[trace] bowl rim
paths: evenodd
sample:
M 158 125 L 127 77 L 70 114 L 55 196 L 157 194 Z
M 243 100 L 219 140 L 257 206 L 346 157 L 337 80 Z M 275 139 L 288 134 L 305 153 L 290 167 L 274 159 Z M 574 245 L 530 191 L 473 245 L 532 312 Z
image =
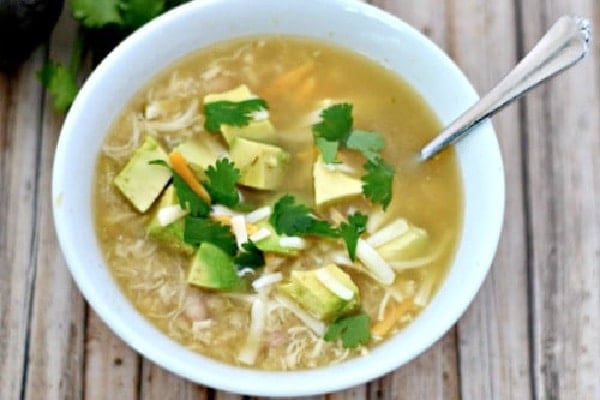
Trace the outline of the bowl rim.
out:
M 121 313 L 124 306 L 119 299 L 103 299 L 83 266 L 88 260 L 72 239 L 78 239 L 74 222 L 68 220 L 70 201 L 65 191 L 65 182 L 73 168 L 69 161 L 70 147 L 83 113 L 94 101 L 94 94 L 114 69 L 123 68 L 123 61 L 129 52 L 147 44 L 146 36 L 159 31 L 192 12 L 239 3 L 244 0 L 206 0 L 184 4 L 155 19 L 135 32 L 113 50 L 92 73 L 83 86 L 65 120 L 56 149 L 52 179 L 53 215 L 60 246 L 71 274 L 82 294 L 99 316 L 117 335 L 138 352 L 162 367 L 192 381 L 226 391 L 250 395 L 285 396 L 312 395 L 340 390 L 372 380 L 398 368 L 426 350 L 453 326 L 472 301 L 482 284 L 491 265 L 499 238 L 504 214 L 504 180 L 499 148 L 491 123 L 487 122 L 477 128 L 491 145 L 491 154 L 499 160 L 499 166 L 496 193 L 502 200 L 494 205 L 497 210 L 490 224 L 489 241 L 493 242 L 481 257 L 481 264 L 474 269 L 475 273 L 464 286 L 465 293 L 446 314 L 442 315 L 436 332 L 427 332 L 422 339 L 410 342 L 414 347 L 400 358 L 393 360 L 385 356 L 388 342 L 378 346 L 367 356 L 353 359 L 338 365 L 302 371 L 264 371 L 228 365 L 194 354 L 177 344 L 184 353 L 172 352 L 173 343 L 141 317 L 132 315 L 130 320 L 125 320 L 113 312 L 116 307 Z M 371 18 L 409 35 L 455 79 L 464 86 L 464 96 L 474 102 L 477 97 L 476 92 L 463 73 L 445 53 L 418 31 L 397 17 L 371 5 L 353 0 L 329 0 L 316 7 L 330 7 L 358 18 Z M 421 316 L 405 330 L 427 329 L 420 325 Z M 307 7 L 303 0 L 292 0 L 287 5 Z M 189 364 L 205 367 L 202 371 L 190 371 Z M 264 4 L 273 4 L 278 0 L 260 0 Z M 103 259 L 93 267 L 105 268 Z M 272 384 L 264 384 L 263 379 L 274 379 Z M 461 143 L 457 145 L 458 153 L 466 146 Z M 140 324 L 145 327 L 144 336 L 139 331 Z M 379 360 L 380 364 L 374 365 L 372 360 Z

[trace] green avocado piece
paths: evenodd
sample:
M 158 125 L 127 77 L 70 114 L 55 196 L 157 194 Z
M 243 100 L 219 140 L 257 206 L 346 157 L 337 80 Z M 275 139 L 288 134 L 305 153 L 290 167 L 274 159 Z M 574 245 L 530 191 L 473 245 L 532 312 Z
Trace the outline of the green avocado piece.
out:
M 221 155 L 225 153 L 225 149 L 218 143 L 206 134 L 196 136 L 180 144 L 173 149 L 174 152 L 179 152 L 184 158 L 197 177 L 202 181 L 205 177 L 205 169 L 212 165 L 214 165 Z
M 241 278 L 237 275 L 235 266 L 232 257 L 216 246 L 207 242 L 203 242 L 199 247 L 193 259 L 192 264 L 187 277 L 187 281 L 189 284 L 203 288 L 223 290 L 234 290 L 240 288 L 242 284 Z
M 303 309 L 316 318 L 325 321 L 331 321 L 343 315 L 353 312 L 359 305 L 359 289 L 345 272 L 333 264 L 328 265 L 328 266 L 312 270 L 292 270 L 289 281 L 278 286 L 279 291 L 301 306 Z M 351 291 L 352 295 L 352 299 L 344 299 L 340 297 L 326 286 L 319 277 L 319 270 L 326 272 L 330 279 L 334 280 L 338 284 Z
M 400 261 L 416 257 L 424 253 L 429 243 L 429 236 L 426 230 L 416 226 L 411 225 L 404 233 L 391 241 L 376 248 L 377 252 L 387 261 Z
M 359 178 L 353 177 L 344 172 L 330 169 L 323 160 L 321 155 L 313 164 L 313 178 L 315 201 L 317 207 L 327 203 L 351 197 L 362 195 L 362 182 Z
M 241 178 L 239 182 L 242 185 L 263 190 L 273 190 L 278 188 L 283 180 L 285 173 L 286 167 L 290 157 L 289 153 L 279 147 L 272 145 L 253 141 L 240 137 L 236 137 L 230 148 L 230 158 L 241 171 Z
M 226 142 L 230 146 L 236 137 L 241 137 L 260 142 L 269 143 L 275 143 L 277 139 L 275 129 L 268 119 L 250 121 L 246 126 L 241 127 L 237 126 L 221 125 L 221 131 Z M 246 100 L 257 98 L 246 85 L 241 85 L 236 88 L 222 93 L 208 95 L 204 97 L 204 104 L 219 101 L 225 101 L 240 102 Z
M 159 201 L 153 216 L 146 229 L 146 232 L 149 237 L 174 250 L 182 252 L 189 255 L 193 254 L 194 248 L 193 246 L 185 242 L 184 237 L 185 221 L 184 217 L 188 212 L 181 209 L 172 183 L 165 190 Z M 169 209 L 168 223 L 164 226 L 164 209 Z M 163 215 L 161 219 L 161 212 Z
M 138 211 L 142 213 L 146 212 L 158 197 L 171 178 L 171 172 L 163 166 L 150 164 L 151 161 L 160 160 L 168 163 L 168 155 L 156 141 L 156 140 L 147 135 L 141 146 L 135 150 L 132 156 L 124 167 L 114 179 L 114 183 L 121 192 L 131 203 Z

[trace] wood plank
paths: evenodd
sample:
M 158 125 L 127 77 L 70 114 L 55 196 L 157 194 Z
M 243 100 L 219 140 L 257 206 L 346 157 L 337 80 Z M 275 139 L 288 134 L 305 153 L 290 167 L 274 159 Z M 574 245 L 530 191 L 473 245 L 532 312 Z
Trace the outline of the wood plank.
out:
M 209 394 L 210 390 L 202 386 L 194 384 L 169 372 L 154 364 L 148 360 L 144 360 L 142 370 L 142 377 L 140 395 L 139 399 L 148 400 L 199 400 L 210 399 Z
M 25 364 L 29 333 L 29 318 L 30 314 L 33 282 L 35 275 L 34 236 L 36 225 L 37 190 L 36 179 L 40 135 L 41 89 L 35 77 L 35 72 L 41 65 L 43 58 L 43 49 L 38 49 L 26 63 L 12 76 L 0 76 L 0 171 L 0 244 L 0 265 L 2 269 L 2 279 L 0 279 L 0 399 L 18 399 L 21 393 L 21 384 L 24 378 Z
M 506 188 L 505 217 L 501 241 L 491 270 L 480 292 L 459 323 L 458 332 L 462 399 L 524 399 L 530 396 L 528 329 L 527 264 L 527 241 L 524 211 L 520 109 L 514 104 L 496 116 L 493 121 L 498 137 L 504 161 Z M 479 93 L 484 93 L 495 85 L 516 63 L 518 58 L 516 15 L 512 1 L 467 0 L 452 3 L 449 13 L 453 34 L 451 54 L 475 86 Z
M 528 223 L 532 239 L 531 258 L 532 275 L 534 355 L 533 361 L 534 389 L 536 398 L 567 399 L 600 399 L 600 290 L 600 174 L 600 161 L 598 157 L 600 146 L 600 118 L 598 112 L 600 101 L 600 47 L 596 39 L 589 58 L 572 70 L 565 73 L 527 98 L 527 177 L 530 187 L 528 194 L 530 214 Z M 557 17 L 563 14 L 590 16 L 596 25 L 600 26 L 600 6 L 596 0 L 539 0 L 521 3 L 522 13 L 529 23 L 523 25 L 526 48 L 532 46 Z
M 37 202 L 35 232 L 35 256 L 36 268 L 34 300 L 31 316 L 31 336 L 28 354 L 27 378 L 24 382 L 24 399 L 80 399 L 83 392 L 82 379 L 84 355 L 83 341 L 84 333 L 84 302 L 71 279 L 57 241 L 52 217 L 51 178 L 53 156 L 63 117 L 53 112 L 48 98 L 45 98 L 43 110 L 39 152 L 39 164 L 37 170 Z M 75 26 L 69 19 L 62 17 L 51 39 L 50 46 L 50 57 L 64 62 L 69 62 Z M 38 92 L 38 101 L 44 98 Z M 31 113 L 30 109 L 24 112 Z

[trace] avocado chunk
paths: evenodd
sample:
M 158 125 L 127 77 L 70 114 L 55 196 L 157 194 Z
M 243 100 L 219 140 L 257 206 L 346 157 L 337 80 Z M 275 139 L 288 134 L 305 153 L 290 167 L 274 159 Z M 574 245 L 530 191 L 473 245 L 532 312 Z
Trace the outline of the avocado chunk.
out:
M 173 185 L 169 185 L 165 190 L 159 201 L 153 216 L 146 229 L 146 232 L 149 237 L 176 251 L 191 255 L 194 250 L 193 246 L 185 242 L 184 237 L 185 222 L 184 218 L 189 212 L 181 208 Z
M 228 254 L 218 247 L 212 244 L 204 242 L 199 247 L 193 259 L 192 264 L 187 277 L 187 282 L 192 285 L 207 289 L 232 290 L 239 288 L 241 285 L 241 278 L 237 275 L 233 260 Z
M 279 291 L 298 304 L 311 315 L 318 319 L 325 321 L 330 321 L 352 312 L 359 307 L 359 290 L 350 277 L 334 263 L 321 268 L 312 270 L 293 270 L 288 282 L 279 285 Z
M 429 236 L 426 230 L 416 226 L 410 225 L 406 231 L 399 236 L 389 242 L 377 247 L 376 250 L 386 261 L 397 261 L 409 259 L 423 254 L 429 244 Z
M 245 126 L 241 127 L 237 126 L 221 125 L 221 132 L 226 142 L 230 147 L 235 137 L 241 137 L 260 142 L 269 143 L 276 143 L 276 135 L 275 130 L 268 118 L 268 114 L 265 114 L 266 118 L 262 119 L 257 118 L 251 121 Z M 241 85 L 236 88 L 219 94 L 211 94 L 204 97 L 204 104 L 220 101 L 224 101 L 239 102 L 257 98 L 246 85 Z
M 209 136 L 205 134 L 191 138 L 175 147 L 173 151 L 179 152 L 184 158 L 197 177 L 201 180 L 205 178 L 205 169 L 212 165 L 214 165 L 221 155 L 225 154 L 226 150 Z
M 343 199 L 360 195 L 362 194 L 362 181 L 358 178 L 353 177 L 344 172 L 329 168 L 320 156 L 314 163 L 313 168 L 313 178 L 315 202 L 318 207 L 324 204 Z
M 163 166 L 150 164 L 151 161 L 160 160 L 168 163 L 168 155 L 156 141 L 153 137 L 147 136 L 141 146 L 135 150 L 132 156 L 124 167 L 114 179 L 114 183 L 121 192 L 131 203 L 138 211 L 142 213 L 146 212 L 158 197 L 171 178 L 171 172 Z
M 241 178 L 239 182 L 242 185 L 263 190 L 273 190 L 278 188 L 283 180 L 287 163 L 290 157 L 288 153 L 279 147 L 272 145 L 253 141 L 240 137 L 236 137 L 230 148 L 230 158 L 241 171 Z

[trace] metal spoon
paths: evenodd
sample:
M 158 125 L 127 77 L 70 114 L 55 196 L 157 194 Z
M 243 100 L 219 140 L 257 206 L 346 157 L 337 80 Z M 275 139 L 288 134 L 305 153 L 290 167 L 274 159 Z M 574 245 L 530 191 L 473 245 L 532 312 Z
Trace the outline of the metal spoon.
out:
M 523 95 L 531 89 L 575 64 L 587 55 L 591 33 L 589 20 L 579 17 L 561 16 L 536 45 L 506 77 L 496 85 L 493 89 L 470 108 L 442 130 L 438 135 L 420 150 L 419 157 L 421 161 L 427 160 L 444 148 L 470 133 L 471 129 L 509 104 Z

